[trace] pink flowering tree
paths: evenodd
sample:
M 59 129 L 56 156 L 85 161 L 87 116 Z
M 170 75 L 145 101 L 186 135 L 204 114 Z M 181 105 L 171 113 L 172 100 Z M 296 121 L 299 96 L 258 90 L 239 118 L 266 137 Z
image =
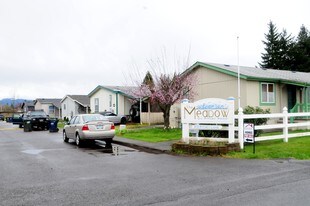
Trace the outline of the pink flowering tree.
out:
M 150 103 L 158 105 L 160 109 L 163 113 L 164 121 L 164 128 L 166 129 L 170 128 L 170 112 L 171 106 L 175 104 L 175 103 L 179 103 L 182 99 L 191 99 L 194 94 L 192 90 L 196 79 L 192 73 L 179 73 L 175 72 L 171 75 L 167 74 L 163 74 L 163 73 L 152 76 L 148 71 L 142 83 L 140 83 L 138 92 L 136 92 L 136 96 L 138 96 L 141 98 L 149 98 Z

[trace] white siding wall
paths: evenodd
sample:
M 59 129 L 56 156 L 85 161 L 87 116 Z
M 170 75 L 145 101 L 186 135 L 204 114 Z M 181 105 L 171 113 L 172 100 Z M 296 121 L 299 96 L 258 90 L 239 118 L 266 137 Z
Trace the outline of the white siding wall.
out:
M 125 102 L 125 97 L 122 95 L 118 94 L 118 114 L 125 114 L 125 104 L 124 100 Z
M 131 107 L 132 103 L 128 100 L 128 98 L 120 94 L 118 94 L 118 100 L 119 104 L 118 113 L 122 115 L 129 115 L 129 111 Z
M 115 93 L 108 90 L 102 89 L 100 89 L 90 97 L 90 108 L 92 113 L 96 112 L 95 111 L 95 99 L 98 98 L 99 100 L 99 112 L 108 111 L 112 111 L 115 113 L 117 112 L 116 107 L 117 107 L 116 102 L 116 95 Z M 128 98 L 122 95 L 123 94 L 118 94 L 118 114 L 125 115 L 129 115 L 129 111 L 132 105 Z M 112 95 L 112 107 L 110 107 L 110 95 Z
M 73 116 L 78 114 L 76 104 L 73 100 L 69 98 L 65 98 L 65 100 L 61 103 L 62 111 L 62 117 L 65 118 L 63 117 L 68 117 L 70 120 L 71 116 Z M 66 105 L 66 109 L 65 110 L 64 105 Z
M 90 97 L 90 107 L 93 114 L 95 111 L 95 99 L 98 98 L 99 100 L 99 112 L 107 111 L 111 111 L 116 112 L 116 97 L 115 93 L 109 91 L 104 89 L 100 89 Z M 110 98 L 110 96 L 108 95 L 112 95 L 112 106 L 111 108 L 109 104 Z
M 131 109 L 132 104 L 129 100 L 128 98 L 124 98 L 124 113 L 122 114 L 127 115 L 129 115 L 130 107 Z

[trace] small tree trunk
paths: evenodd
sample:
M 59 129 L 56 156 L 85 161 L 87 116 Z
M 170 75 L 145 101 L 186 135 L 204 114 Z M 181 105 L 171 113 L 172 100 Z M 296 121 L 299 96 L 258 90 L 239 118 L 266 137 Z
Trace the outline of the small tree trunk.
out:
M 170 127 L 170 110 L 171 106 L 170 105 L 165 107 L 163 112 L 164 114 L 163 113 L 164 121 L 164 129 L 169 129 Z

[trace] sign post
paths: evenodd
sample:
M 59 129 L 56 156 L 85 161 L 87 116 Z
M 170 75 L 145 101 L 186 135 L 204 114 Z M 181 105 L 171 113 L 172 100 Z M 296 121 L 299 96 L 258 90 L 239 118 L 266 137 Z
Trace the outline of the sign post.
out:
M 255 154 L 255 141 L 254 128 L 254 124 L 252 123 L 244 123 L 244 135 L 243 133 L 244 138 L 244 142 L 247 143 L 252 143 L 253 145 L 253 154 Z

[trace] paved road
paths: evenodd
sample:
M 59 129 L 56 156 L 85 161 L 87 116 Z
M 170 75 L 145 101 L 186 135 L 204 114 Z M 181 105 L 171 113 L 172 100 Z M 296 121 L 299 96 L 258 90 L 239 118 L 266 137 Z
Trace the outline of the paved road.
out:
M 0 205 L 135 205 L 256 205 L 309 205 L 310 199 L 310 161 L 280 160 L 243 160 L 206 157 L 186 157 L 163 154 L 151 154 L 120 146 L 120 155 L 116 155 L 105 149 L 101 143 L 88 145 L 84 148 L 77 148 L 72 141 L 68 144 L 62 142 L 61 133 L 49 133 L 45 131 L 39 131 L 24 133 L 22 129 L 14 128 L 6 129 L 7 125 L 0 121 Z

